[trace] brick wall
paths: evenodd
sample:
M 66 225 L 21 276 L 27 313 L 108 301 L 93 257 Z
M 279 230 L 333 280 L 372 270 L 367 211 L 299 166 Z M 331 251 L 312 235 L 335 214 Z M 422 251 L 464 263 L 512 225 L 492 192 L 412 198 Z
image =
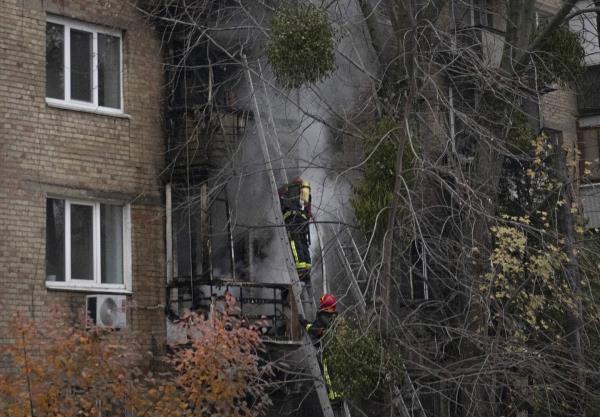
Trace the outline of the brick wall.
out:
M 570 164 L 574 170 L 578 170 L 576 162 L 577 156 L 575 151 L 577 143 L 577 110 L 576 95 L 574 91 L 567 89 L 559 89 L 559 90 L 546 94 L 542 101 L 542 114 L 544 127 L 554 129 L 562 132 L 563 142 L 568 148 Z
M 45 211 L 47 195 L 82 198 L 107 199 L 131 204 L 133 292 L 129 319 L 131 329 L 139 333 L 144 346 L 150 347 L 152 338 L 160 345 L 165 336 L 164 315 L 160 305 L 164 303 L 164 224 L 159 175 L 163 166 L 164 145 L 160 117 L 160 91 L 162 80 L 160 41 L 157 35 L 130 3 L 117 0 L 48 0 L 2 0 L 0 18 L 0 282 L 0 343 L 11 339 L 5 333 L 8 318 L 15 310 L 24 310 L 41 317 L 53 303 L 62 303 L 75 311 L 84 305 L 85 293 L 47 290 L 45 283 Z M 47 13 L 123 30 L 123 91 L 125 118 L 50 107 L 45 100 L 45 34 Z

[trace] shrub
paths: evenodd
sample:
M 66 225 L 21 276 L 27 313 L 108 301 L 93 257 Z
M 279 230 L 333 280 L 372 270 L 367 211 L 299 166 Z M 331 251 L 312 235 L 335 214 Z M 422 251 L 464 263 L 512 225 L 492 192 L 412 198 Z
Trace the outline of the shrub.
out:
M 373 329 L 358 323 L 351 323 L 343 318 L 339 318 L 334 328 L 328 333 L 325 345 L 325 359 L 331 374 L 332 390 L 348 398 L 363 399 L 386 392 L 390 385 L 399 386 L 403 375 L 402 360 L 398 349 L 392 344 L 384 344 Z
M 225 314 L 216 319 L 208 320 L 201 316 L 192 313 L 182 318 L 181 327 L 185 335 L 175 347 L 175 353 L 171 358 L 171 362 L 177 371 L 174 381 L 178 389 L 180 398 L 186 399 L 185 407 L 196 411 L 184 416 L 212 416 L 244 417 L 261 415 L 271 403 L 266 393 L 267 381 L 271 373 L 269 366 L 260 362 L 258 354 L 261 347 L 261 339 L 257 332 L 240 326 L 240 323 Z
M 264 413 L 271 402 L 265 392 L 270 368 L 259 360 L 260 339 L 256 332 L 243 328 L 225 314 L 217 314 L 210 320 L 194 314 L 187 315 L 178 325 L 182 339 L 165 360 L 167 367 L 159 376 L 139 368 L 142 349 L 134 344 L 131 332 L 115 332 L 110 329 L 77 327 L 67 320 L 67 315 L 57 310 L 46 320 L 34 321 L 22 314 L 16 314 L 13 318 L 10 334 L 15 343 L 0 346 L 0 356 L 8 355 L 14 363 L 14 372 L 0 374 L 0 416 L 19 417 L 124 415 L 124 411 L 136 416 L 159 417 L 225 417 L 255 417 Z
M 112 337 L 110 330 L 99 328 L 78 328 L 69 323 L 65 313 L 55 310 L 50 318 L 36 322 L 21 314 L 14 314 L 10 334 L 15 340 L 13 344 L 0 346 L 0 353 L 8 354 L 12 359 L 16 368 L 13 373 L 0 375 L 0 415 L 13 417 L 46 416 L 98 416 L 100 411 L 117 416 L 120 411 L 133 408 L 137 398 L 141 398 L 144 390 L 136 381 L 143 375 L 136 366 L 142 357 L 137 353 L 142 351 L 129 340 L 125 342 Z

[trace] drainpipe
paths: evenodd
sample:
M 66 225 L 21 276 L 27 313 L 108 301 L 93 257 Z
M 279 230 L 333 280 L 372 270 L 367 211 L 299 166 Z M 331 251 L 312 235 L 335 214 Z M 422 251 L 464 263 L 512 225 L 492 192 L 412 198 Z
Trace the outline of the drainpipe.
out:
M 165 227 L 166 259 L 166 279 L 167 283 L 166 292 L 166 301 L 167 311 L 171 310 L 171 303 L 173 299 L 173 292 L 178 292 L 178 289 L 169 287 L 173 279 L 173 254 L 172 221 L 172 192 L 171 183 L 167 183 L 165 186 L 165 199 L 166 221 Z M 174 297 L 178 297 L 178 294 Z
M 167 284 L 171 283 L 173 278 L 173 268 L 172 227 L 172 193 L 171 184 L 169 183 L 165 185 L 166 211 L 166 255 L 166 272 Z
M 449 130 L 451 142 L 452 150 L 453 154 L 456 156 L 455 132 L 455 112 L 454 108 L 453 89 L 452 87 L 449 87 L 448 97 L 449 103 Z

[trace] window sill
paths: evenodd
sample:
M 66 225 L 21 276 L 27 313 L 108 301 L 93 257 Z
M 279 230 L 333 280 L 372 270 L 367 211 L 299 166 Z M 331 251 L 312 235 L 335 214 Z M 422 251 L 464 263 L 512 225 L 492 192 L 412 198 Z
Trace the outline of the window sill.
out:
M 78 292 L 99 293 L 122 294 L 127 295 L 131 295 L 132 291 L 123 287 L 115 287 L 93 286 L 82 285 L 78 286 L 71 283 L 67 283 L 54 281 L 45 281 L 45 285 L 47 289 L 51 290 L 70 291 Z
M 131 119 L 130 115 L 122 112 L 121 110 L 112 110 L 108 108 L 90 107 L 83 106 L 71 103 L 63 102 L 63 101 L 50 98 L 46 98 L 46 103 L 48 107 L 59 108 L 59 109 L 68 110 L 78 111 L 88 113 L 114 117 L 126 119 Z

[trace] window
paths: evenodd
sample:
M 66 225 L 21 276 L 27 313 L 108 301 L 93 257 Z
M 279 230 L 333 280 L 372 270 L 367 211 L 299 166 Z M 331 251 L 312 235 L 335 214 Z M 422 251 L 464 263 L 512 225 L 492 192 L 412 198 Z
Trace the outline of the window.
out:
M 489 2 L 486 0 L 473 0 L 471 8 L 472 18 L 471 18 L 474 26 L 480 26 L 484 27 L 489 28 L 493 27 L 493 14 Z
M 457 0 L 453 1 L 455 25 L 458 28 L 462 28 L 479 27 L 490 28 L 494 27 L 493 12 L 488 0 Z
M 94 202 L 47 198 L 46 218 L 46 282 L 48 287 L 99 288 L 125 289 L 130 287 L 130 262 L 129 211 L 127 206 Z
M 580 193 L 582 197 L 582 205 L 584 217 L 585 227 L 589 232 L 592 229 L 600 228 L 600 184 L 586 184 L 580 188 Z M 599 239 L 598 235 L 594 235 L 593 239 Z
M 597 183 L 600 178 L 600 128 L 596 127 L 592 128 L 579 129 L 578 134 L 578 149 L 580 153 L 579 166 L 579 175 L 586 175 L 587 179 Z
M 46 101 L 51 104 L 111 113 L 122 113 L 122 37 L 119 31 L 73 21 L 57 17 L 48 17 L 46 25 Z

